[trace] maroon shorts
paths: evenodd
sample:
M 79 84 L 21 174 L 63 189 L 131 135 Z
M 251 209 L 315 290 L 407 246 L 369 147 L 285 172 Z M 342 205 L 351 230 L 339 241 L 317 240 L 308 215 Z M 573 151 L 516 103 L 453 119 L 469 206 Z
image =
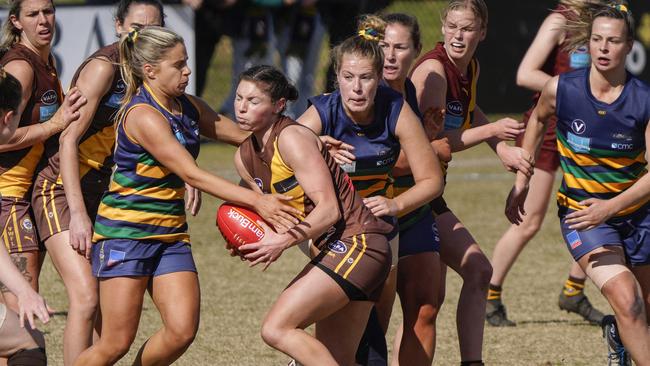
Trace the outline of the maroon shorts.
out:
M 32 202 L 35 220 L 39 235 L 42 241 L 46 240 L 50 237 L 58 233 L 69 230 L 70 218 L 70 213 L 63 186 L 38 175 L 34 184 L 32 196 Z M 82 181 L 81 187 L 87 212 L 91 221 L 95 220 L 97 212 L 105 186 L 103 182 L 92 185 Z
M 9 197 L 2 197 L 1 201 L 0 218 L 0 225 L 2 225 L 2 238 L 9 253 L 11 254 L 35 251 L 41 251 L 45 249 L 40 242 L 34 224 L 33 214 L 31 204 L 27 201 L 19 198 Z
M 559 168 L 560 164 L 559 154 L 557 149 L 556 132 L 556 126 L 557 118 L 554 116 L 549 119 L 547 127 L 540 150 L 536 158 L 535 168 L 541 169 L 548 172 L 553 173 Z M 532 112 L 532 108 L 524 114 L 522 121 L 527 125 L 529 119 Z M 521 148 L 523 140 L 523 134 L 518 136 L 515 144 Z
M 324 244 L 319 254 L 310 262 L 320 268 L 337 282 L 346 293 L 351 301 L 374 301 L 378 300 L 391 267 L 391 250 L 386 236 L 382 234 L 367 233 L 337 240 L 333 240 Z

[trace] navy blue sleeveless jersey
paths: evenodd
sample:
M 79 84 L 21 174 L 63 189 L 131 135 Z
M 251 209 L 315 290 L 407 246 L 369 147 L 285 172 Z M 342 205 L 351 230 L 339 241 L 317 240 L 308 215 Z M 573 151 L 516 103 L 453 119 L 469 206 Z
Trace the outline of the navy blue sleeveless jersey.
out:
M 569 209 L 578 210 L 583 208 L 578 202 L 590 198 L 611 199 L 630 187 L 647 172 L 645 154 L 645 131 L 650 115 L 650 87 L 629 73 L 622 93 L 613 103 L 609 104 L 599 101 L 592 95 L 588 81 L 590 69 L 586 68 L 560 75 L 557 90 L 556 104 L 557 124 L 557 142 L 561 166 L 564 172 L 563 180 L 557 195 L 561 216 Z M 618 213 L 618 217 L 634 212 L 645 204 L 644 200 Z
M 309 101 L 314 105 L 318 112 L 322 123 L 322 135 L 328 135 L 355 147 L 354 153 L 356 160 L 351 164 L 347 164 L 342 167 L 350 176 L 357 191 L 363 197 L 369 197 L 377 195 L 389 197 L 392 180 L 389 174 L 395 164 L 400 151 L 400 144 L 395 134 L 396 124 L 404 102 L 402 95 L 389 87 L 380 85 L 377 91 L 374 102 L 374 119 L 371 124 L 362 126 L 357 124 L 350 119 L 345 112 L 339 91 L 310 98 Z
M 179 241 L 189 242 L 184 205 L 185 186 L 183 180 L 154 158 L 155 157 L 129 136 L 124 125 L 126 116 L 132 109 L 143 105 L 152 107 L 167 121 L 175 137 L 196 160 L 200 147 L 199 124 L 200 117 L 198 109 L 185 94 L 176 98 L 176 102 L 181 106 L 181 114 L 175 114 L 164 106 L 144 83 L 125 107 L 125 113 L 117 123 L 116 130 L 116 146 L 114 154 L 115 168 L 109 190 L 105 192 L 99 207 L 94 229 L 93 242 L 109 239 L 155 240 L 172 243 Z

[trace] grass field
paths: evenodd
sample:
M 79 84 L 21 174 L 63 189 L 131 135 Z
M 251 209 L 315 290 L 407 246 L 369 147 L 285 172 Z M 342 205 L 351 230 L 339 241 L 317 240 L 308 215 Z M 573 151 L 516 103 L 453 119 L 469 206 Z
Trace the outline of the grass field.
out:
M 201 324 L 197 338 L 187 353 L 178 361 L 177 365 L 285 365 L 288 357 L 265 346 L 259 335 L 259 327 L 264 314 L 279 293 L 308 260 L 295 248 L 288 251 L 264 273 L 236 259 L 229 257 L 223 247 L 223 241 L 214 225 L 214 216 L 218 202 L 211 197 L 204 196 L 203 208 L 199 216 L 190 220 L 194 256 L 199 270 L 202 294 Z M 532 241 L 512 270 L 505 287 L 505 299 L 511 318 L 519 322 L 517 327 L 505 329 L 486 327 L 483 359 L 491 365 L 606 365 L 605 350 L 598 327 L 590 326 L 576 316 L 559 311 L 555 302 L 569 267 L 569 256 L 561 240 L 554 205 L 550 206 L 547 221 L 539 235 Z M 454 157 L 445 196 L 450 206 L 467 226 L 489 256 L 496 240 L 508 225 L 502 213 L 505 198 L 512 182 L 512 176 L 504 172 L 489 148 L 481 146 Z M 54 308 L 59 311 L 50 323 L 44 327 L 51 365 L 62 365 L 62 340 L 66 303 L 63 285 L 48 259 L 41 277 L 42 292 Z M 455 310 L 460 284 L 459 277 L 453 273 L 448 276 L 446 301 L 438 320 L 438 344 L 435 359 L 437 365 L 458 365 L 460 360 L 455 329 Z M 216 144 L 203 145 L 199 161 L 202 167 L 234 181 L 237 177 L 231 163 L 233 148 Z M 147 298 L 137 338 L 131 351 L 120 364 L 129 364 L 138 348 L 161 324 L 158 314 L 152 303 Z M 601 309 L 610 309 L 590 283 L 586 289 L 593 302 Z M 396 303 L 389 338 L 393 335 L 401 317 L 398 303 Z
M 264 314 L 279 293 L 308 260 L 296 249 L 289 250 L 264 273 L 228 256 L 223 247 L 223 241 L 214 225 L 214 216 L 218 202 L 211 197 L 204 196 L 203 208 L 198 217 L 189 219 L 194 255 L 199 271 L 202 294 L 201 324 L 197 338 L 186 354 L 178 361 L 177 365 L 286 365 L 288 357 L 265 346 L 259 335 L 259 327 Z M 539 234 L 530 244 L 512 270 L 505 287 L 504 299 L 511 318 L 519 323 L 515 328 L 485 328 L 484 361 L 490 365 L 606 365 L 605 350 L 598 327 L 590 326 L 576 316 L 558 311 L 557 297 L 568 272 L 570 258 L 559 234 L 559 227 L 554 205 L 550 206 L 547 221 Z M 489 256 L 496 241 L 508 225 L 503 214 L 504 202 L 514 177 L 505 172 L 492 152 L 484 145 L 455 156 L 450 170 L 445 197 L 450 206 L 466 225 Z M 62 365 L 62 341 L 66 306 L 65 290 L 48 258 L 41 276 L 42 293 L 58 312 L 50 323 L 42 328 L 46 333 L 50 365 Z M 458 365 L 460 361 L 455 326 L 455 310 L 461 281 L 455 273 L 449 273 L 447 281 L 447 299 L 438 320 L 438 342 L 434 364 L 443 365 Z M 424 49 L 430 49 L 439 37 L 439 11 L 443 2 L 396 1 L 388 10 L 409 12 L 418 16 L 423 32 Z M 204 96 L 209 103 L 218 108 L 226 94 L 231 81 L 228 40 L 219 46 L 208 77 L 209 88 Z M 198 162 L 201 166 L 233 181 L 238 179 L 232 165 L 233 148 L 215 144 L 204 145 Z M 147 297 L 137 338 L 131 351 L 120 364 L 128 365 L 144 340 L 161 325 L 159 315 Z M 593 303 L 603 310 L 610 309 L 590 283 L 586 289 Z M 390 341 L 402 317 L 397 300 L 389 334 Z M 318 68 L 325 70 L 327 57 L 325 49 Z M 316 84 L 322 87 L 323 79 L 321 75 Z

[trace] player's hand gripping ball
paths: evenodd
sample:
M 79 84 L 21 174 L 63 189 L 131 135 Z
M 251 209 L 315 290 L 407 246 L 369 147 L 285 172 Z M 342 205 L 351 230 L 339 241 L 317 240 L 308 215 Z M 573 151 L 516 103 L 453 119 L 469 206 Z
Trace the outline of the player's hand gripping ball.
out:
M 241 255 L 248 254 L 250 251 L 239 252 L 238 248 L 242 245 L 259 242 L 264 236 L 264 231 L 257 222 L 264 220 L 257 213 L 249 209 L 226 202 L 219 207 L 216 217 L 216 223 L 229 248 L 231 248 Z

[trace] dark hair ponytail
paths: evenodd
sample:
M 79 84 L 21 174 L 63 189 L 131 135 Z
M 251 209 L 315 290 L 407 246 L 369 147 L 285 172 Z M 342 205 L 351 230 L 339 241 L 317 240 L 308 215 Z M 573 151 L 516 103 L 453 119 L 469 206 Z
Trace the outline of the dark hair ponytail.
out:
M 261 65 L 259 66 L 254 66 L 246 70 L 240 75 L 239 79 L 240 83 L 243 80 L 264 84 L 263 90 L 270 96 L 272 101 L 274 102 L 283 98 L 288 101 L 293 101 L 298 99 L 298 92 L 296 88 L 280 70 L 272 66 L 266 65 Z
M 6 72 L 4 68 L 0 68 L 0 110 L 5 112 L 12 111 L 17 111 L 19 105 L 22 97 L 22 87 L 18 79 Z

